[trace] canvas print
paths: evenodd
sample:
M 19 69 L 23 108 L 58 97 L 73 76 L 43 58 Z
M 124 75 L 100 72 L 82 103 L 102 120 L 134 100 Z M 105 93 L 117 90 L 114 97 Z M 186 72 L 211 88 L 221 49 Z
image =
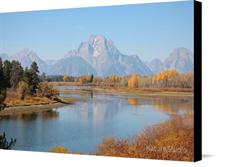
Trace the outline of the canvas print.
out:
M 200 69 L 199 64 L 196 68 L 196 56 L 199 60 L 202 55 L 196 52 L 194 13 L 195 1 L 184 1 L 182 2 L 173 2 L 97 7 L 40 11 L 4 13 L 0 13 L 0 149 L 4 149 L 77 154 L 171 160 L 195 161 L 196 131 L 194 127 L 195 114 L 202 111 L 196 109 L 194 94 L 199 88 L 194 84 L 201 81 L 194 77 L 194 72 Z

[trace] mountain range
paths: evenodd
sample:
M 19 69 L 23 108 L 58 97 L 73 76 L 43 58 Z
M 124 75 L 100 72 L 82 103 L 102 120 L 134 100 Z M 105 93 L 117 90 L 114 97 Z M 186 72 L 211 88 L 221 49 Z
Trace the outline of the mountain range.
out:
M 24 68 L 30 66 L 33 61 L 36 61 L 39 67 L 40 73 L 44 72 L 48 75 L 60 75 L 67 74 L 72 76 L 89 75 L 93 74 L 97 76 L 122 75 L 129 75 L 135 73 L 142 75 L 148 75 L 160 72 L 160 71 L 170 69 L 176 69 L 181 72 L 186 72 L 193 71 L 194 63 L 194 57 L 193 53 L 189 49 L 183 48 L 177 48 L 170 53 L 168 57 L 163 61 L 159 59 L 154 59 L 148 62 L 144 62 L 140 59 L 138 55 L 126 55 L 120 52 L 111 40 L 106 39 L 103 35 L 91 35 L 87 41 L 80 44 L 78 48 L 70 51 L 66 53 L 62 59 L 56 60 L 43 60 L 34 52 L 30 50 L 25 48 L 21 50 L 15 54 L 10 56 L 4 53 L 0 54 L 0 57 L 4 60 L 16 60 L 20 62 Z

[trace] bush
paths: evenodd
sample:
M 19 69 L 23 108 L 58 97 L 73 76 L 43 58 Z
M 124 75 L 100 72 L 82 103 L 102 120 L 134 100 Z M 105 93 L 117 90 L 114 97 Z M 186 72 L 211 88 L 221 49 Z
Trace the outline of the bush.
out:
M 57 146 L 55 147 L 51 149 L 50 148 L 50 152 L 57 153 L 72 153 L 63 146 Z
M 21 100 L 25 100 L 24 99 L 29 90 L 29 86 L 26 82 L 22 81 L 20 81 L 17 86 L 17 92 Z
M 106 139 L 97 147 L 96 154 L 97 155 L 115 156 L 122 157 L 145 158 L 154 159 L 177 160 L 192 161 L 194 154 L 194 143 L 193 116 L 181 116 L 172 119 L 162 124 L 154 126 L 150 126 L 144 129 L 141 133 L 130 140 L 124 139 L 120 139 L 110 138 Z
M 4 109 L 5 108 L 5 104 L 2 103 L 5 101 L 6 95 L 6 89 L 0 89 L 0 111 Z
M 63 146 L 57 146 L 52 148 L 48 151 L 54 153 L 64 153 L 77 154 L 83 154 L 81 152 L 77 151 L 73 152 L 67 149 Z
M 50 98 L 55 97 L 53 96 L 57 96 L 59 95 L 59 91 L 53 87 L 53 85 L 46 81 L 44 82 L 39 83 L 38 90 L 38 94 L 37 92 L 38 96 L 40 96 Z

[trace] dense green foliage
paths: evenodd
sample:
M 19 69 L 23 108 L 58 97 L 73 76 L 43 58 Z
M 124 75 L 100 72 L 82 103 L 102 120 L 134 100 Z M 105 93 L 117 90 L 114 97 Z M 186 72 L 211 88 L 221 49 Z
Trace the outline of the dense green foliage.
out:
M 4 109 L 4 105 L 3 103 L 6 97 L 7 92 L 7 88 L 15 89 L 19 89 L 22 94 L 21 96 L 22 100 L 25 96 L 25 94 L 34 95 L 36 94 L 38 88 L 39 82 L 40 84 L 38 65 L 37 67 L 36 61 L 32 63 L 30 68 L 23 69 L 23 68 L 19 62 L 14 60 L 10 62 L 10 61 L 7 60 L 3 62 L 2 61 L 0 57 L 0 110 Z M 26 85 L 28 85 L 28 89 L 27 87 Z

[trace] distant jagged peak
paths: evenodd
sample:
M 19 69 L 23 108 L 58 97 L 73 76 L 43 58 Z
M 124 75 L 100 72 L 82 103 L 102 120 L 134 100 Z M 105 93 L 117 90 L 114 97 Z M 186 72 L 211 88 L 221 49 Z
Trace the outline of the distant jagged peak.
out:
M 184 47 L 178 47 L 176 48 L 172 51 L 170 55 L 179 56 L 189 56 L 193 57 L 194 56 L 193 52 L 189 49 Z
M 67 52 L 64 56 L 66 58 L 74 56 L 77 56 L 78 52 L 78 51 L 74 49 L 75 50 L 71 50 Z
M 193 70 L 194 68 L 194 55 L 192 51 L 184 47 L 181 47 L 174 49 L 165 60 L 164 63 L 165 68 L 168 69 L 176 69 L 182 72 L 189 72 Z
M 107 40 L 104 35 L 98 34 L 100 35 L 97 35 L 91 34 L 89 38 L 88 43 L 93 46 L 97 44 L 104 44 L 108 41 Z
M 151 60 L 150 63 L 160 63 L 158 64 L 163 63 L 162 60 L 159 59 L 159 58 L 155 58 Z
M 82 42 L 78 48 L 78 55 L 83 56 L 87 56 L 85 57 L 91 56 L 96 58 L 97 57 L 111 56 L 115 55 L 119 55 L 120 53 L 116 47 L 115 46 L 113 41 L 112 40 L 108 40 L 104 35 L 90 35 L 88 41 L 84 42 Z
M 2 60 L 3 61 L 10 59 L 9 58 L 8 54 L 4 53 L 0 53 L 0 57 Z
M 21 58 L 26 57 L 24 58 L 29 57 L 38 57 L 36 53 L 33 51 L 27 48 L 23 48 L 21 49 L 16 53 L 12 56 L 12 58 L 16 58 L 16 57 L 20 58 L 21 56 Z

